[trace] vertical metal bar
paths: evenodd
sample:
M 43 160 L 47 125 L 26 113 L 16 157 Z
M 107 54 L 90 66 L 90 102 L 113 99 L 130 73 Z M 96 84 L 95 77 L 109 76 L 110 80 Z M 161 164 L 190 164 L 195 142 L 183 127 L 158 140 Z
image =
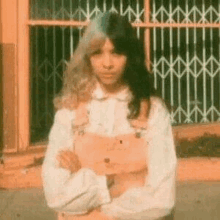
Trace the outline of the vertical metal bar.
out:
M 82 9 L 81 5 L 81 1 L 79 0 L 79 10 L 80 8 L 79 15 L 79 21 L 83 20 L 80 18 L 82 18 L 81 13 L 82 15 L 81 9 Z
M 72 56 L 73 52 L 73 42 L 74 44 L 73 39 L 73 27 L 70 27 L 70 56 Z M 70 0 L 70 11 L 71 15 L 74 15 L 73 14 L 73 9 L 72 0 Z M 87 21 L 89 17 L 88 8 L 89 10 L 88 5 L 88 1 L 90 0 L 87 0 Z M 71 16 L 71 20 L 74 18 Z
M 136 17 L 137 20 L 135 21 L 139 22 L 140 20 L 140 13 L 139 0 L 136 0 L 136 9 L 137 19 Z
M 206 108 L 207 110 L 206 103 L 206 56 L 205 39 L 205 29 L 203 26 L 202 30 L 202 34 L 203 46 L 203 120 L 201 121 L 206 122 L 207 120 L 207 112 Z M 204 0 L 202 0 L 202 13 L 204 17 L 205 15 L 205 5 Z
M 164 46 L 164 29 L 162 26 L 161 31 L 161 44 L 162 58 L 163 58 L 162 63 L 162 74 L 161 72 L 162 78 L 162 97 L 164 100 L 165 96 L 165 78 L 163 77 L 165 74 L 165 70 L 164 65 L 165 61 Z M 161 22 L 164 23 L 164 14 L 162 10 L 161 15 Z M 163 0 L 162 1 L 162 6 L 163 4 Z
M 44 1 L 44 18 L 47 18 L 47 13 L 46 15 L 47 7 L 47 1 Z M 53 18 L 53 11 L 51 14 Z M 39 10 L 41 10 L 40 8 Z M 40 17 L 41 17 L 41 16 L 40 15 Z
M 128 0 L 128 9 L 129 7 L 128 14 L 128 20 L 131 21 L 131 8 L 130 4 L 131 6 L 131 2 L 132 1 Z M 147 0 L 147 1 L 148 1 L 149 0 Z
M 210 40 L 211 48 L 210 46 L 211 54 L 210 52 L 211 57 L 210 55 L 211 61 L 211 75 L 210 73 L 211 81 L 211 107 L 212 111 L 211 109 L 211 122 L 214 122 L 214 81 L 213 76 L 214 72 L 213 63 L 214 56 L 213 51 L 213 30 L 214 29 L 210 28 Z M 211 9 L 210 14 L 210 22 L 213 23 L 213 12 Z M 212 2 L 213 4 L 212 0 L 211 1 L 211 5 L 213 5 Z
M 147 28 L 145 30 L 145 38 L 144 36 L 145 42 L 145 47 L 146 61 L 146 65 L 149 71 L 151 71 L 150 62 L 151 62 L 150 51 L 150 30 L 151 29 Z M 144 9 L 145 7 L 145 23 L 149 23 L 150 21 L 150 0 L 145 0 Z
M 48 48 L 47 41 L 48 43 L 47 34 L 48 29 L 46 29 L 45 32 L 45 49 L 46 57 L 45 76 L 45 94 L 46 92 L 45 98 L 46 96 L 45 104 L 45 108 L 46 126 L 50 125 L 49 124 L 50 111 L 49 113 L 49 111 L 50 109 L 48 105 L 49 104 L 48 99 L 49 101 L 48 86 L 48 78 L 50 78 L 50 76 L 48 76 L 48 72 L 47 72 L 48 70 L 47 65 L 49 65 Z M 53 53 L 52 57 L 53 67 L 52 73 L 49 73 L 50 74 L 52 74 L 53 80 L 53 98 L 56 92 L 56 27 L 54 26 L 50 28 L 52 28 L 52 32 L 53 36 L 52 35 L 53 41 Z M 54 1 L 52 1 L 53 19 L 56 19 L 55 14 L 56 14 L 55 10 L 56 10 L 55 6 L 56 2 Z M 62 9 L 62 19 L 64 19 L 64 13 Z M 63 0 L 62 0 L 61 5 L 63 8 L 64 6 Z
M 45 116 L 45 125 L 48 125 L 48 120 L 47 116 L 48 112 L 48 86 L 47 82 L 48 76 L 48 40 L 47 36 L 48 28 L 46 27 L 44 31 L 45 45 L 45 52 L 46 56 L 45 61 L 45 65 L 44 69 L 45 73 L 44 77 L 45 89 L 45 94 L 44 101 L 45 107 L 45 111 L 42 116 Z
M 154 81 L 154 87 L 156 90 L 157 86 L 157 62 L 156 51 L 157 47 L 156 42 L 156 27 L 153 27 L 153 65 Z M 153 0 L 153 14 L 154 16 L 156 11 L 155 6 L 156 8 L 155 4 L 155 0 Z
M 56 92 L 56 34 L 55 27 L 53 27 L 53 72 L 52 70 L 53 78 L 53 97 L 55 96 Z
M 62 0 L 61 3 L 62 7 L 64 10 L 64 1 Z M 64 11 L 63 9 L 62 11 L 62 18 L 64 21 Z
M 197 61 L 196 63 L 197 53 L 196 49 L 197 41 L 197 31 L 196 33 L 197 29 L 196 28 L 192 29 L 194 30 L 194 92 L 195 108 L 195 121 L 197 124 L 198 120 L 198 101 L 197 92 L 198 94 L 197 87 Z M 196 12 L 194 9 L 193 19 L 194 23 L 198 22 L 196 20 Z M 195 0 L 194 1 L 194 7 L 196 4 Z
M 35 123 L 39 124 L 39 116 L 40 118 L 39 113 L 39 76 L 38 72 L 39 62 L 39 52 L 38 47 L 39 49 L 38 39 L 39 41 L 38 36 L 38 27 L 35 27 L 36 31 L 35 35 L 36 39 L 35 53 L 36 55 L 35 61 L 36 63 L 35 67 L 36 83 L 35 81 L 36 85 L 36 93 L 35 91 L 36 99 L 36 116 L 33 117 L 37 117 L 35 119 Z
M 31 117 L 34 117 L 34 125 L 37 126 L 38 126 L 39 122 L 39 96 L 38 98 L 39 94 L 39 76 L 38 72 L 39 62 L 39 52 L 38 50 L 39 46 L 38 42 L 39 40 L 38 38 L 39 34 L 38 29 L 40 28 L 36 26 L 35 28 L 34 26 L 35 32 L 35 41 L 36 39 L 35 46 L 35 75 L 36 79 L 34 83 L 35 83 L 36 86 L 34 87 L 36 88 L 35 95 L 36 98 L 33 101 L 35 102 L 36 110 L 36 111 L 34 116 Z M 35 16 L 37 14 L 38 4 L 37 0 L 35 6 L 36 6 L 35 11 L 36 9 L 36 13 Z
M 120 0 L 120 14 L 123 15 L 123 0 Z
M 170 36 L 170 103 L 172 108 L 174 105 L 174 96 L 173 89 L 174 91 L 173 75 L 173 28 L 171 27 L 169 28 Z M 172 12 L 172 7 L 171 0 L 169 0 L 169 13 L 171 16 Z M 172 116 L 173 114 L 173 108 L 171 114 Z
M 189 63 L 189 29 L 187 26 L 186 31 L 186 63 L 187 67 L 186 65 L 187 70 L 186 72 L 187 76 L 187 80 L 186 84 L 187 88 L 187 117 L 186 122 L 190 123 L 189 122 L 191 121 L 190 116 L 190 112 L 191 114 L 190 109 L 190 80 Z M 188 0 L 186 2 L 186 13 L 188 16 L 189 11 L 188 6 Z
M 86 10 L 87 14 L 86 12 L 87 16 L 87 21 L 89 21 L 89 13 L 90 15 L 89 10 L 89 0 L 87 0 L 86 3 Z M 71 2 L 72 4 L 72 1 L 70 0 Z
M 103 5 L 103 12 L 106 12 L 107 8 L 106 3 L 107 5 L 106 0 L 104 0 Z
M 98 4 L 97 0 L 95 0 L 95 8 L 98 8 Z M 96 9 L 95 13 L 97 17 L 98 14 L 98 11 Z M 80 2 L 81 4 L 81 1 Z
M 65 62 L 64 64 L 65 56 L 64 58 L 65 52 L 65 37 L 64 32 L 66 27 L 59 27 L 61 28 L 62 36 L 62 60 L 61 58 L 62 66 L 62 72 L 64 72 L 65 68 Z M 62 4 L 64 8 L 64 0 L 62 0 Z M 55 82 L 56 84 L 56 79 L 57 77 L 56 75 Z M 55 91 L 56 93 L 56 90 Z
M 114 0 L 112 0 L 112 4 L 111 9 L 115 10 L 113 9 L 115 9 Z
M 182 121 L 182 114 L 181 97 L 181 71 L 180 58 L 181 60 L 180 53 L 180 29 L 178 26 L 177 31 L 177 40 L 178 56 L 178 101 L 179 117 L 179 123 L 183 122 Z M 177 18 L 177 22 L 180 23 L 180 11 L 178 10 Z M 179 5 L 179 0 L 178 0 L 177 4 Z
M 137 0 L 136 3 L 136 13 L 138 17 L 136 18 L 137 20 L 138 23 L 140 19 L 139 20 L 140 13 L 139 4 L 139 0 Z M 137 37 L 140 38 L 140 27 L 137 27 Z
M 140 27 L 135 28 L 137 29 L 137 38 L 140 39 Z
M 79 36 L 79 40 L 81 38 L 82 34 L 82 29 L 83 28 L 79 27 L 78 28 L 79 33 L 78 31 Z M 81 10 L 81 0 L 79 0 L 79 7 Z M 95 8 L 97 8 L 98 7 L 97 2 L 96 0 L 95 2 Z M 89 1 L 87 2 L 88 4 L 87 3 L 88 10 L 90 8 Z M 81 20 L 81 15 L 80 13 L 79 20 Z M 97 15 L 97 9 L 96 11 L 96 17 Z M 73 39 L 75 42 L 74 38 L 74 34 L 73 37 Z M 90 18 L 90 16 L 88 16 L 89 20 Z M 90 15 L 90 13 L 88 14 Z
M 62 66 L 62 72 L 64 72 L 65 68 L 65 61 L 64 63 L 65 59 L 65 27 L 62 27 L 62 60 L 61 58 Z

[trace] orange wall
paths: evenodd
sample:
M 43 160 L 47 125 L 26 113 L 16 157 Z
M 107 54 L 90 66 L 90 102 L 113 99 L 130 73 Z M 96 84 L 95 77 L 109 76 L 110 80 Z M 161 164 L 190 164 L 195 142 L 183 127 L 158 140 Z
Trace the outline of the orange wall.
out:
M 3 138 L 2 138 L 2 148 L 14 151 L 17 147 L 16 132 L 17 134 L 17 121 L 16 116 L 17 112 L 16 105 L 16 98 L 17 94 L 16 87 L 17 57 L 17 0 L 0 0 L 1 20 L 1 71 L 1 78 L 2 84 L 1 82 L 2 111 L 1 118 L 3 122 L 1 124 L 2 128 L 1 129 Z
M 1 12 L 2 30 L 2 43 L 11 44 L 16 44 L 17 42 L 17 1 L 13 0 L 0 0 L 1 2 Z
M 3 100 L 2 96 L 3 96 L 2 74 L 2 12 L 1 1 L 3 0 L 0 0 L 0 157 L 2 156 L 3 144 Z

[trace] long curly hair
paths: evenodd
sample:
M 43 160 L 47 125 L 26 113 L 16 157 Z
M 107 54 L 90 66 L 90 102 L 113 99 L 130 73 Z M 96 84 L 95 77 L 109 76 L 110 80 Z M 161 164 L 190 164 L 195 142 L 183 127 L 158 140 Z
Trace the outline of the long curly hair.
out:
M 144 48 L 140 40 L 136 36 L 135 32 L 131 25 L 126 18 L 115 13 L 108 12 L 98 16 L 92 21 L 91 21 L 79 43 L 77 48 L 73 55 L 63 76 L 63 87 L 60 94 L 54 99 L 55 108 L 59 108 L 64 106 L 70 108 L 76 108 L 79 102 L 88 101 L 91 97 L 92 92 L 95 88 L 97 78 L 92 73 L 90 62 L 90 56 L 104 45 L 106 38 L 110 39 L 115 47 L 116 51 L 127 56 L 127 61 L 123 77 L 123 81 L 129 88 L 132 94 L 132 98 L 128 105 L 130 112 L 127 118 L 136 118 L 140 112 L 141 101 L 145 100 L 149 103 L 150 97 L 156 94 L 153 85 L 153 80 L 151 75 L 146 68 L 145 63 L 145 57 Z

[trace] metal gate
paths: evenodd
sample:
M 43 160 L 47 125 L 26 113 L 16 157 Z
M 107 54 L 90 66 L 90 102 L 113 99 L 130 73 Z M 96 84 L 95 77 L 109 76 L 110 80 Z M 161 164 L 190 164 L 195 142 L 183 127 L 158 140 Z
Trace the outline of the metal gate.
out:
M 53 117 L 54 113 L 52 101 L 55 94 L 60 90 L 62 83 L 62 74 L 66 67 L 67 62 L 75 49 L 77 44 L 88 21 L 96 16 L 99 12 L 110 11 L 114 11 L 119 13 L 128 17 L 135 27 L 137 31 L 137 36 L 146 44 L 147 65 L 154 75 L 154 85 L 160 92 L 162 96 L 170 105 L 172 110 L 171 114 L 173 124 L 212 122 L 220 120 L 220 29 L 220 0 L 213 0 L 208 2 L 204 0 L 183 1 L 179 0 L 88 0 L 79 0 L 75 1 L 71 0 L 31 0 L 31 13 L 29 24 L 30 25 L 31 51 L 31 138 L 33 142 L 46 138 L 53 121 Z

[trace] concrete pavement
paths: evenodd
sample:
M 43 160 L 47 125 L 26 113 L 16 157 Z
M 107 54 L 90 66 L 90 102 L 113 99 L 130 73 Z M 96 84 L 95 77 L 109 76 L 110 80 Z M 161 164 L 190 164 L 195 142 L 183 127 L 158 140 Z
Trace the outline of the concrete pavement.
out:
M 177 198 L 176 207 L 175 220 L 220 220 L 220 182 L 199 182 L 195 183 L 177 183 Z M 56 220 L 56 214 L 51 210 L 47 206 L 44 197 L 42 189 L 22 189 L 18 190 L 0 190 L 0 219 L 3 220 Z

